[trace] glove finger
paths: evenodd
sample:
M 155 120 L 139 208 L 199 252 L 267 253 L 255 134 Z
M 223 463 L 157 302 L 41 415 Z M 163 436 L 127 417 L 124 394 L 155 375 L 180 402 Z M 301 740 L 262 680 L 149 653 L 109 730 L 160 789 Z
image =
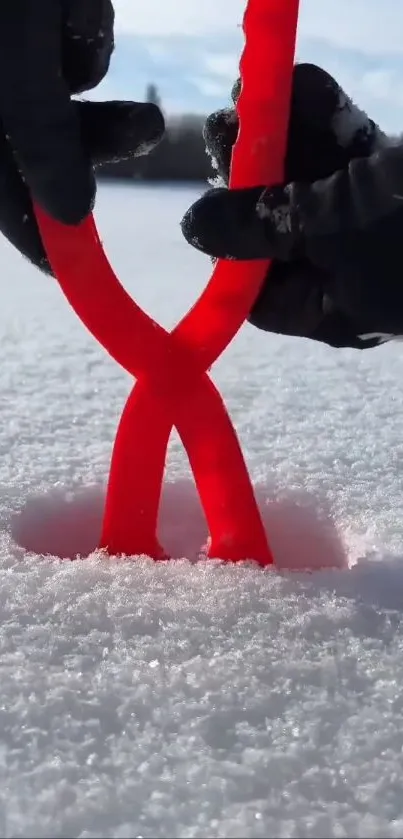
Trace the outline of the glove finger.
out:
M 217 171 L 218 177 L 216 180 L 216 186 L 228 186 L 229 182 L 232 149 L 236 141 L 238 135 L 239 123 L 237 113 L 235 108 L 231 108 L 221 109 L 211 114 L 206 121 L 203 130 L 203 138 L 205 142 L 206 151 L 211 159 L 213 168 Z M 234 106 L 236 106 L 241 87 L 241 82 L 239 78 L 235 83 L 232 89 L 231 96 Z
M 335 136 L 331 129 L 331 123 L 339 98 L 339 88 L 327 73 L 312 65 L 303 64 L 294 66 L 291 109 L 285 164 L 285 181 L 304 179 L 315 179 L 313 168 L 319 172 L 334 171 L 341 157 L 341 148 L 335 141 Z M 231 93 L 234 108 L 221 110 L 214 113 L 207 119 L 204 129 L 204 137 L 207 151 L 224 184 L 228 187 L 232 151 L 238 132 L 238 120 L 235 108 L 241 91 L 241 81 L 239 77 L 234 84 Z
M 268 192 L 263 186 L 248 189 L 232 190 L 217 188 L 208 192 L 192 205 L 183 218 L 181 224 L 182 232 L 187 242 L 197 249 L 217 259 L 234 259 L 242 261 L 262 259 L 278 259 L 284 261 L 290 261 L 301 255 L 299 237 L 293 227 L 289 204 L 284 189 L 274 188 Z
M 217 188 L 208 192 L 192 205 L 183 218 L 181 224 L 182 232 L 187 242 L 197 249 L 217 259 L 235 259 L 242 260 L 271 258 L 273 253 L 268 253 L 269 243 L 265 235 L 264 226 L 259 222 L 256 211 L 257 204 L 265 188 L 261 187 L 256 189 L 235 191 L 224 188 Z
M 330 176 L 333 172 L 345 168 L 352 158 L 368 156 L 373 152 L 383 136 L 379 129 L 367 115 L 356 107 L 332 76 L 316 65 L 304 63 L 296 65 L 294 69 L 291 110 L 286 161 L 286 181 L 313 181 Z
M 237 115 L 235 109 L 222 109 L 210 115 L 206 121 L 203 130 L 203 136 L 207 153 L 211 159 L 213 167 L 217 172 L 222 185 L 228 186 L 230 170 L 232 151 L 233 146 L 237 138 L 239 125 Z
M 38 203 L 51 215 L 65 223 L 74 224 L 83 219 L 92 207 L 95 193 L 95 181 L 91 167 L 82 147 L 79 121 L 61 72 L 61 13 L 60 0 L 13 0 L 12 3 L 0 2 L 0 115 L 20 169 Z
M 231 92 L 231 98 L 233 102 L 234 106 L 236 106 L 240 95 L 241 89 L 241 81 L 240 77 L 238 77 L 233 86 Z
M 138 103 L 98 103 L 74 102 L 80 121 L 84 149 L 95 165 L 115 160 L 119 160 L 145 153 L 161 138 L 164 127 L 163 118 L 157 106 Z M 29 190 L 19 174 L 11 149 L 4 136 L 0 136 L 0 231 L 16 248 L 36 266 L 47 273 L 51 271 L 37 226 Z
M 9 144 L 4 136 L 0 133 L 0 231 L 17 250 L 39 268 L 44 271 L 50 273 L 50 269 L 36 222 L 29 190 L 23 181 L 19 173 Z
M 352 102 L 332 76 L 316 65 L 304 63 L 294 66 L 290 118 L 285 165 L 285 182 L 306 180 L 311 181 L 330 176 L 333 172 L 344 168 L 352 158 L 370 155 L 387 139 L 374 122 Z M 226 109 L 213 114 L 208 118 L 204 131 L 207 152 L 212 158 L 224 184 L 228 186 L 232 150 L 238 131 L 238 121 L 235 109 Z M 237 103 L 242 85 L 239 78 L 234 84 L 231 95 L 234 105 Z
M 62 28 L 62 68 L 63 76 L 69 87 L 70 92 L 75 94 L 90 90 L 98 85 L 107 73 L 114 48 L 114 10 L 110 0 L 64 0 Z
M 113 102 L 76 102 L 81 127 L 82 141 L 85 150 L 94 165 L 127 159 L 148 154 L 151 150 L 162 138 L 165 128 L 163 115 L 157 106 L 151 103 L 144 103 L 112 101 Z

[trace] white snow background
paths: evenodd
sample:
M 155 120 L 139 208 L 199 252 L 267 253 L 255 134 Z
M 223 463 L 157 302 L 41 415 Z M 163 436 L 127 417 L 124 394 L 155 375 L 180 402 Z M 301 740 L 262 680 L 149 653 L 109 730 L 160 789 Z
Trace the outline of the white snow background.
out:
M 116 425 L 132 382 L 87 333 L 65 301 L 56 283 L 34 271 L 0 238 L 0 392 L 1 414 L 0 441 L 0 836 L 9 837 L 403 837 L 403 564 L 402 473 L 403 349 L 399 343 L 366 352 L 333 350 L 301 340 L 268 336 L 246 325 L 213 371 L 235 422 L 259 497 L 278 569 L 265 571 L 250 563 L 237 565 L 193 561 L 206 533 L 184 452 L 175 437 L 171 447 L 161 526 L 162 541 L 180 559 L 159 565 L 145 558 L 111 561 L 96 554 L 106 477 Z M 179 219 L 197 195 L 194 189 L 100 187 L 96 216 L 110 259 L 125 286 L 152 315 L 171 328 L 198 296 L 210 273 L 210 261 L 191 249 L 180 236 Z M 70 563 L 76 552 L 91 557 Z

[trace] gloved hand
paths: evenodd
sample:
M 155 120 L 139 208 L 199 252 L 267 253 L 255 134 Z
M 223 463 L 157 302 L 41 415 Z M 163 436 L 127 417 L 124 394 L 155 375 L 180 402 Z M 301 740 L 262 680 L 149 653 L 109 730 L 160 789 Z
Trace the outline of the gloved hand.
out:
M 215 258 L 253 259 L 268 258 L 275 259 L 249 318 L 251 323 L 266 331 L 315 339 L 339 347 L 346 346 L 362 348 L 379 344 L 378 336 L 359 336 L 363 330 L 354 313 L 343 307 L 333 292 L 332 266 L 311 259 L 305 244 L 297 209 L 292 199 L 292 186 L 268 188 L 263 186 L 248 190 L 227 190 L 232 149 L 239 129 L 235 109 L 226 109 L 210 115 L 204 129 L 206 147 L 225 187 L 211 190 L 192 206 L 182 221 L 182 232 L 190 244 Z M 350 101 L 333 78 L 320 68 L 309 64 L 299 64 L 294 69 L 291 111 L 285 167 L 285 182 L 306 184 L 327 178 L 337 171 L 344 171 L 353 159 L 367 158 L 389 141 L 377 126 Z M 240 90 L 237 82 L 232 95 L 235 103 Z
M 43 270 L 50 271 L 34 216 L 31 195 L 53 217 L 67 224 L 77 224 L 92 210 L 95 198 L 94 164 L 122 159 L 148 152 L 160 139 L 164 131 L 163 117 L 156 105 L 131 102 L 84 102 L 72 100 L 71 96 L 94 88 L 107 73 L 114 46 L 114 10 L 109 0 L 0 0 L 0 230 L 17 249 Z

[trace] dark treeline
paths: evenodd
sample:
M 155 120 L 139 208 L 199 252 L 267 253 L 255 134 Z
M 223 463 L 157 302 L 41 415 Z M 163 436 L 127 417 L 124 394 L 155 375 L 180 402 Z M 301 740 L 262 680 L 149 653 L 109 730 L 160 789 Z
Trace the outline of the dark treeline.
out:
M 211 163 L 206 153 L 202 133 L 204 120 L 203 116 L 187 115 L 175 119 L 167 120 L 167 128 L 165 136 L 161 142 L 150 154 L 146 156 L 106 165 L 100 168 L 98 173 L 100 177 L 128 180 L 167 181 L 193 182 L 206 181 L 212 174 Z M 147 89 L 146 100 L 161 106 L 158 90 L 155 85 L 150 84 Z

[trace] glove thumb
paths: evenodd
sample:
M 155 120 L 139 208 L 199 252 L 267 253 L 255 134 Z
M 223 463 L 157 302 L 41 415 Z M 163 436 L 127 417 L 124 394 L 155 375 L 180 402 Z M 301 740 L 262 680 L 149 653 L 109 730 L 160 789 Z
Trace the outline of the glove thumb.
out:
M 119 101 L 96 102 L 78 101 L 75 104 L 78 110 L 81 126 L 83 146 L 92 163 L 96 165 L 125 160 L 148 154 L 162 139 L 165 129 L 164 118 L 159 108 L 154 103 L 143 103 Z

